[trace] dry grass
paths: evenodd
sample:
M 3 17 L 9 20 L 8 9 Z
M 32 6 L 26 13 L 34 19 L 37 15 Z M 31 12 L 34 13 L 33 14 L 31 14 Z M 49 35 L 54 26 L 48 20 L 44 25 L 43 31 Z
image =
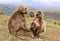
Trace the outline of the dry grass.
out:
M 2 16 L 2 15 L 0 16 L 0 41 L 60 41 L 60 25 L 57 24 L 60 22 L 60 20 L 54 20 L 52 19 L 52 20 L 51 19 L 46 19 L 46 22 L 47 22 L 47 30 L 46 33 L 41 37 L 40 38 L 34 38 L 34 39 L 31 37 L 30 36 L 33 36 L 30 32 L 23 32 L 25 35 L 21 35 L 17 37 L 11 34 L 9 34 L 9 32 L 8 33 L 7 22 L 8 22 L 8 18 L 9 18 L 8 16 Z M 27 18 L 27 26 L 29 29 L 31 21 L 33 20 L 33 18 L 31 18 L 31 17 Z M 58 22 L 55 25 L 54 22 Z M 29 36 L 29 35 L 31 35 Z

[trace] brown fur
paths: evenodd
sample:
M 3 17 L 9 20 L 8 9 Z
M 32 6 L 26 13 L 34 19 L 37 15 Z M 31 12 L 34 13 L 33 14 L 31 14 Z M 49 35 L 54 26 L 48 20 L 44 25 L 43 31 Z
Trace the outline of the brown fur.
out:
M 8 24 L 8 28 L 10 33 L 18 34 L 16 33 L 21 30 L 28 31 L 29 31 L 26 27 L 26 20 L 24 14 L 28 13 L 27 12 L 27 8 L 25 6 L 21 5 L 13 14 L 10 18 Z
M 43 17 L 43 13 L 41 11 L 38 11 L 37 15 L 36 13 L 36 17 L 31 24 L 30 30 L 32 31 L 34 36 L 38 36 L 39 38 L 39 33 L 40 35 L 43 31 L 44 33 L 46 29 L 46 25 Z

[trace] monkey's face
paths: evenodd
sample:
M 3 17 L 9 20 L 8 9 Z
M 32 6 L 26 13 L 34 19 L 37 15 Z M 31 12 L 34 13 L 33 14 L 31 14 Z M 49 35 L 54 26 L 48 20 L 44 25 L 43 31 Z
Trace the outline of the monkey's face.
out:
M 42 16 L 40 15 L 42 14 L 38 13 L 37 12 L 36 17 L 40 18 Z
M 40 18 L 42 16 L 42 12 L 40 11 L 38 11 L 36 15 L 36 17 Z
M 27 8 L 24 6 L 20 6 L 19 11 L 23 14 L 27 14 Z

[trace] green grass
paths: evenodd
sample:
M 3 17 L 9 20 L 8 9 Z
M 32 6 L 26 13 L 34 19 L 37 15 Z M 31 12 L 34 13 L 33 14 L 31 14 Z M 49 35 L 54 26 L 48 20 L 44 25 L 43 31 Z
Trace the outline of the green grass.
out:
M 22 35 L 18 36 L 23 38 L 22 39 L 14 36 L 15 35 L 9 34 L 7 24 L 9 17 L 7 16 L 0 15 L 0 41 L 56 41 L 60 41 L 60 24 L 59 26 L 60 20 L 47 19 L 45 19 L 46 21 L 46 25 L 47 23 L 46 29 L 47 29 L 45 34 L 41 37 L 36 39 L 31 38 L 30 36 L 29 38 L 29 35 L 32 35 L 27 32 L 24 32 L 24 34 L 27 34 L 25 33 L 30 34 L 26 36 L 20 36 Z M 27 26 L 29 29 L 30 25 L 31 21 L 32 23 L 33 18 L 29 17 L 27 19 L 26 17 L 27 22 Z M 53 23 L 56 22 L 56 24 Z M 24 37 L 24 40 L 23 39 Z

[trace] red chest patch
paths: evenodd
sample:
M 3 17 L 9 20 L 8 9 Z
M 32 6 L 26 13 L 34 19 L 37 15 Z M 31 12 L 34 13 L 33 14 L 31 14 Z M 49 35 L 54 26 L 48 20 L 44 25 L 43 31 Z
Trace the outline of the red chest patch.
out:
M 37 26 L 39 26 L 39 19 L 37 18 L 33 21 L 36 25 Z

